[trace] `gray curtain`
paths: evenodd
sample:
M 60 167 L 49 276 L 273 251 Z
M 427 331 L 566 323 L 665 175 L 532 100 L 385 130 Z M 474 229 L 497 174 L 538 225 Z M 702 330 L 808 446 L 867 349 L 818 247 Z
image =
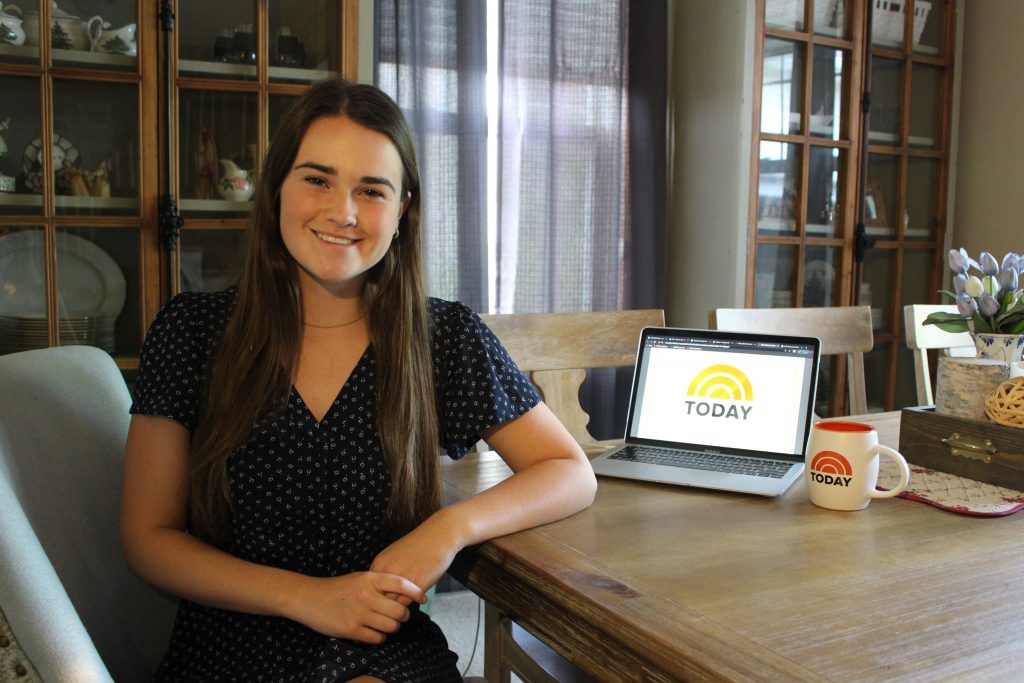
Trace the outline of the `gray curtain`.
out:
M 375 0 L 375 82 L 391 95 L 403 110 L 415 134 L 423 187 L 424 259 L 427 271 L 428 291 L 434 296 L 461 301 L 481 313 L 487 309 L 486 182 L 486 114 L 484 84 L 486 64 L 486 0 Z
M 500 0 L 500 90 L 497 273 L 487 274 L 485 215 L 485 132 L 484 87 L 486 3 L 482 0 L 377 0 L 377 83 L 402 105 L 417 135 L 424 175 L 426 260 L 431 294 L 462 300 L 478 311 L 486 311 L 488 279 L 495 281 L 497 312 L 614 310 L 664 307 L 666 55 L 666 0 Z M 596 372 L 589 376 L 580 398 L 591 416 L 590 431 L 600 439 L 622 436 L 630 373 Z

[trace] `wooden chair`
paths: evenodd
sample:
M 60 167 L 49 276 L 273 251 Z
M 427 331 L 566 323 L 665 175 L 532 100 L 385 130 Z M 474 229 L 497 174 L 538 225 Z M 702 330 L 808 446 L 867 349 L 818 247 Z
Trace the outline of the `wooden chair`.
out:
M 496 314 L 480 316 L 505 347 L 512 358 L 538 388 L 546 404 L 586 450 L 599 449 L 599 444 L 587 429 L 589 417 L 579 404 L 579 390 L 587 369 L 634 365 L 641 329 L 646 326 L 664 326 L 663 310 L 607 311 L 609 312 Z M 588 682 L 595 680 L 556 653 L 492 604 L 485 602 L 485 676 L 489 683 L 509 683 L 512 672 L 525 683 Z
M 931 305 L 914 304 L 904 306 L 904 320 L 907 346 L 913 352 L 918 405 L 934 405 L 929 363 L 927 351 L 935 348 L 941 354 L 960 357 L 971 357 L 975 355 L 974 341 L 969 332 L 955 333 L 947 332 L 933 325 L 923 325 L 924 320 L 933 312 L 943 312 L 956 313 L 956 305 Z
M 579 390 L 587 369 L 632 366 L 635 360 L 640 331 L 644 326 L 664 326 L 664 311 L 642 310 L 565 313 L 534 313 L 481 315 L 483 320 L 499 339 L 517 364 L 538 388 L 545 402 L 581 445 L 596 441 L 586 428 L 590 417 L 580 406 Z
M 846 354 L 849 403 L 848 414 L 866 414 L 867 408 L 864 363 L 864 353 L 873 348 L 872 320 L 869 306 L 851 307 L 740 309 L 722 308 L 709 311 L 709 325 L 711 329 L 818 337 L 821 341 L 821 352 L 823 356 L 841 354 Z

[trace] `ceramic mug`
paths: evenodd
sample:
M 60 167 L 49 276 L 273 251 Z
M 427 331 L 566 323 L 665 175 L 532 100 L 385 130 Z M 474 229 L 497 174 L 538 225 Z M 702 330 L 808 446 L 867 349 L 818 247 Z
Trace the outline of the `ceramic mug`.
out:
M 902 492 L 909 483 L 909 468 L 905 459 L 899 452 L 878 443 L 877 431 L 870 425 L 846 421 L 820 421 L 813 425 L 806 454 L 807 485 L 811 502 L 819 507 L 848 511 L 865 509 L 873 498 L 891 498 Z M 879 456 L 886 456 L 896 462 L 901 472 L 900 483 L 890 491 L 876 490 L 878 476 Z

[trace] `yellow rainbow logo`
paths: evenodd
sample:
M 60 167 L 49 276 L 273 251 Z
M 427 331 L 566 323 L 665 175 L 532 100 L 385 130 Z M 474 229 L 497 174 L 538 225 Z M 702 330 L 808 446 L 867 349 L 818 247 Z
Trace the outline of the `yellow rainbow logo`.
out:
M 753 391 L 751 383 L 745 374 L 735 367 L 727 364 L 716 364 L 709 367 L 697 374 L 689 385 L 688 395 L 717 399 L 748 401 L 753 401 Z

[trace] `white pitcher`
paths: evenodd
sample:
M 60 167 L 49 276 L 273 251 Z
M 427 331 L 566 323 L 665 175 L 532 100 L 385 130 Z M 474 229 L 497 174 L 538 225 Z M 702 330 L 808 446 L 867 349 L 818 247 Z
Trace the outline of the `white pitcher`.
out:
M 94 16 L 87 23 L 87 32 L 89 36 L 92 51 L 131 56 L 137 56 L 137 44 L 136 40 L 137 26 L 134 22 L 119 28 L 114 29 L 109 22 L 105 21 L 99 16 Z
M 0 43 L 4 43 L 14 45 L 21 45 L 25 42 L 26 34 L 22 26 L 22 12 L 20 8 L 14 5 L 7 5 L 7 11 L 3 11 L 3 3 L 0 1 Z
M 58 7 L 56 1 L 52 0 L 51 5 L 51 39 L 53 48 L 87 51 L 91 48 L 87 29 L 87 21 L 66 12 Z M 39 13 L 35 12 L 23 12 L 24 30 L 26 34 L 25 43 L 29 45 L 39 45 L 40 35 Z

